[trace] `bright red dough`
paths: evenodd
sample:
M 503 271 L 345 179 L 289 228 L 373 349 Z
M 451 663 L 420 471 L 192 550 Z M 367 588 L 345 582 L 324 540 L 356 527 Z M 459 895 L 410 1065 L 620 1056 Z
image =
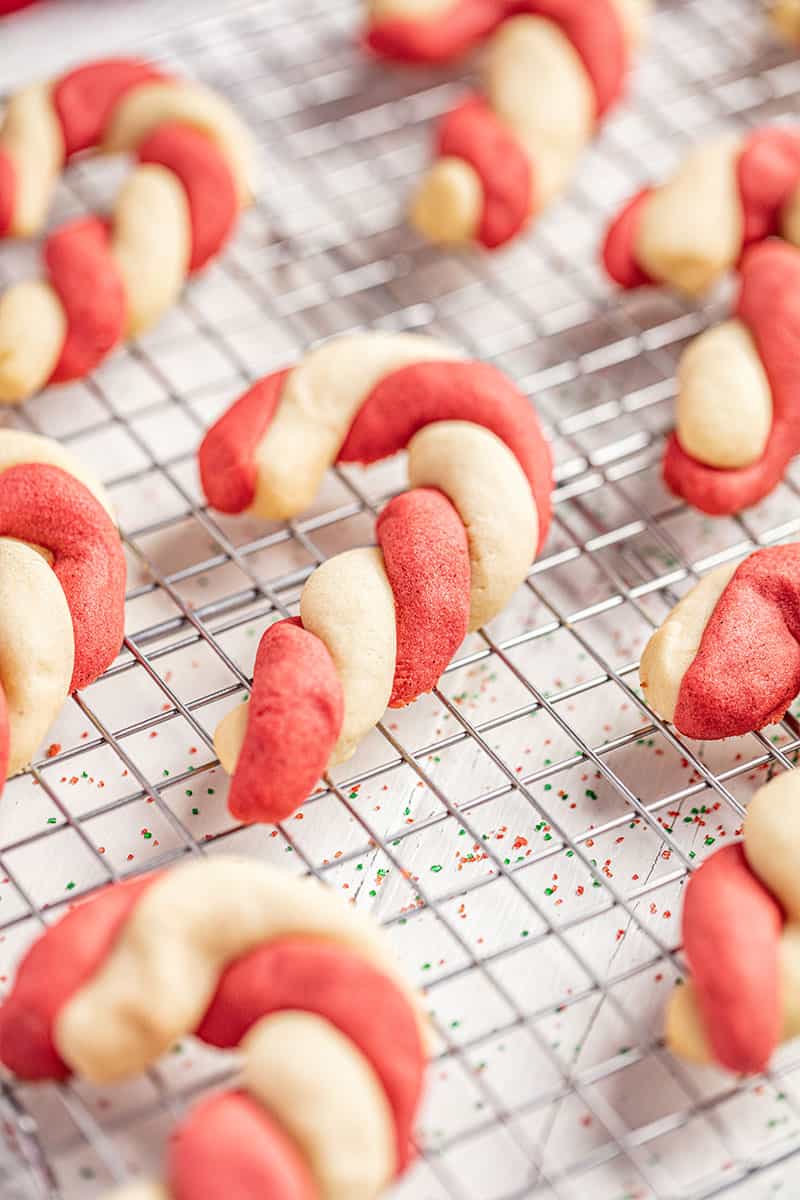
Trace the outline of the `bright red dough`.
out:
M 0 536 L 13 537 L 40 545 L 52 552 L 54 571 L 64 591 L 72 617 L 75 639 L 75 664 L 70 688 L 74 691 L 90 685 L 110 664 L 118 653 L 123 640 L 126 564 L 119 534 L 107 512 L 83 484 L 62 469 L 48 464 L 31 463 L 14 466 L 0 474 Z
M 58 295 L 67 316 L 67 332 L 59 358 L 48 382 L 63 382 L 82 377 L 91 371 L 124 336 L 127 304 L 123 281 L 110 250 L 110 238 L 105 222 L 97 218 L 89 217 L 70 222 L 53 233 L 46 242 L 44 256 L 51 283 Z
M 745 225 L 743 242 L 745 247 L 779 232 L 781 210 L 800 182 L 800 134 L 789 129 L 778 127 L 767 127 L 755 131 L 748 137 L 738 161 L 737 174 Z
M 255 662 L 246 733 L 229 791 L 228 806 L 233 816 L 243 822 L 278 822 L 296 811 L 324 771 L 343 724 L 344 701 L 341 683 L 329 651 L 321 640 L 303 628 L 299 618 L 274 623 L 262 637 Z
M 198 463 L 203 490 L 211 506 L 222 512 L 238 513 L 250 506 L 255 495 L 257 477 L 256 450 L 271 423 L 278 405 L 285 380 L 291 370 L 287 369 L 264 377 L 235 401 L 207 432 L 198 450 Z
M 194 1107 L 177 1128 L 170 1142 L 167 1158 L 169 1194 L 176 1200 L 264 1200 L 319 1200 L 319 1192 L 313 1177 L 296 1144 L 258 1103 L 242 1092 L 228 1092 L 208 1098 Z
M 668 441 L 663 467 L 664 480 L 670 489 L 696 507 L 713 515 L 725 515 L 737 512 L 758 502 L 770 493 L 781 480 L 791 459 L 800 448 L 800 250 L 778 239 L 771 239 L 748 250 L 742 262 L 741 285 L 736 314 L 748 327 L 753 336 L 770 384 L 773 407 L 773 423 L 764 453 L 754 464 L 740 468 L 720 469 L 700 462 L 687 454 L 674 433 Z
M 748 867 L 741 842 L 716 851 L 691 877 L 686 889 L 682 921 L 684 948 L 694 981 L 704 1024 L 716 1060 L 729 1070 L 744 1073 L 764 1071 L 779 1040 L 782 1021 L 779 949 L 783 920 L 780 906 Z
M 447 10 L 444 15 L 426 20 L 422 19 L 390 18 L 373 23 L 367 31 L 366 40 L 370 48 L 378 54 L 401 61 L 423 63 L 436 63 L 449 61 L 466 53 L 492 33 L 505 15 L 506 0 L 453 0 L 452 8 Z
M 719 599 L 704 630 L 697 654 L 681 680 L 674 718 L 675 727 L 690 737 L 716 739 L 748 733 L 781 718 L 800 690 L 800 543 L 765 548 L 755 552 L 741 563 Z
M 438 131 L 437 155 L 461 158 L 472 166 L 480 178 L 483 188 L 483 209 L 477 237 L 481 243 L 491 249 L 511 239 L 529 219 L 533 205 L 532 173 L 536 168 L 511 130 L 497 115 L 485 99 L 478 95 L 473 95 L 444 117 Z
M 16 177 L 13 162 L 6 152 L 0 149 L 0 237 L 4 236 L 9 233 L 13 217 L 16 194 Z
M 623 28 L 611 0 L 515 0 L 454 0 L 451 10 L 432 18 L 416 20 L 397 18 L 376 22 L 367 31 L 367 43 L 378 53 L 401 60 L 423 62 L 443 62 L 458 57 L 478 44 L 505 20 L 515 15 L 530 14 L 551 20 L 560 27 L 575 47 L 593 84 L 598 116 L 602 115 L 619 96 L 623 86 L 628 57 Z
M 632 197 L 611 224 L 608 229 L 602 246 L 602 262 L 609 276 L 621 287 L 627 289 L 637 288 L 654 282 L 636 260 L 636 240 L 643 210 L 652 192 L 653 188 L 645 188 Z
M 551 517 L 552 457 L 533 406 L 505 375 L 487 363 L 455 361 L 451 362 L 420 362 L 392 372 L 376 385 L 357 414 L 338 457 L 339 462 L 372 463 L 403 450 L 415 433 L 429 423 L 448 420 L 462 420 L 484 426 L 505 442 L 518 459 L 530 485 L 539 518 L 539 550 L 545 544 Z
M 407 996 L 387 975 L 341 945 L 296 936 L 271 942 L 234 961 L 224 972 L 210 1007 L 197 1031 L 200 1039 L 223 1048 L 237 1046 L 251 1027 L 264 1016 L 286 1010 L 299 1010 L 317 1014 L 330 1022 L 361 1051 L 382 1083 L 395 1119 L 398 1172 L 410 1163 L 413 1120 L 421 1095 L 426 1059 L 415 1014 Z
M 470 565 L 467 535 L 458 513 L 447 497 L 435 489 L 419 488 L 398 495 L 383 509 L 377 520 L 376 529 L 395 603 L 397 650 L 395 672 L 390 707 L 402 707 L 433 688 L 467 633 L 470 605 Z
M 189 270 L 195 272 L 204 266 L 210 258 L 218 253 L 231 234 L 238 215 L 238 201 L 235 182 L 229 165 L 223 153 L 209 137 L 199 130 L 181 122 L 165 122 L 144 140 L 137 150 L 140 162 L 159 164 L 171 170 L 179 179 L 187 196 L 192 234 L 192 247 Z
M 28 1080 L 63 1079 L 69 1074 L 53 1043 L 53 1028 L 61 1008 L 97 971 L 110 951 L 126 919 L 143 892 L 160 877 L 158 872 L 105 888 L 72 909 L 55 924 L 48 927 L 27 952 L 18 969 L 11 992 L 0 1007 L 0 1061 L 20 1078 Z
M 114 109 L 127 92 L 142 84 L 167 78 L 164 74 L 148 64 L 136 59 L 116 58 L 95 61 L 67 73 L 58 80 L 52 91 L 53 103 L 61 125 L 67 157 L 95 146 L 101 142 Z

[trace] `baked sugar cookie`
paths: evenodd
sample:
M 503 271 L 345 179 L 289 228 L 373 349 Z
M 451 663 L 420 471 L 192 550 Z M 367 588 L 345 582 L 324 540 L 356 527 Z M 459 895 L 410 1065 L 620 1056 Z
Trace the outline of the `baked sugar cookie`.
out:
M 550 522 L 551 456 L 530 403 L 500 372 L 426 336 L 371 332 L 336 338 L 311 352 L 293 369 L 268 376 L 238 400 L 206 435 L 199 452 L 200 477 L 210 505 L 224 512 L 248 512 L 271 519 L 291 519 L 310 504 L 327 468 L 337 462 L 373 463 L 407 448 L 410 490 L 391 500 L 377 518 L 377 547 L 352 549 L 327 561 L 310 576 L 300 597 L 300 620 L 280 622 L 267 630 L 258 651 L 250 700 L 226 716 L 214 736 L 218 755 L 232 779 L 228 805 L 240 821 L 279 821 L 297 808 L 326 767 L 347 759 L 389 706 L 403 706 L 433 688 L 466 634 L 493 619 L 509 601 L 545 540 Z
M 696 1063 L 715 1063 L 733 1072 L 751 1074 L 765 1070 L 778 1043 L 800 1035 L 800 892 L 798 866 L 800 859 L 800 775 L 789 769 L 758 790 L 749 805 L 744 822 L 742 842 L 716 850 L 690 878 L 685 891 L 682 922 L 684 950 L 692 978 L 673 992 L 666 1015 L 666 1040 L 673 1053 Z
M 11 429 L 0 429 L 0 780 L 18 772 L 30 763 L 68 694 L 88 686 L 113 662 L 123 641 L 126 563 L 106 494 L 69 452 L 45 438 Z
M 664 461 L 664 480 L 670 489 L 696 507 L 715 516 L 735 513 L 762 500 L 777 486 L 800 445 L 800 249 L 776 238 L 750 248 L 742 260 L 739 293 L 733 317 L 696 338 L 682 355 L 678 371 L 677 427 L 667 443 Z
M 188 275 L 203 268 L 222 248 L 234 229 L 240 208 L 250 202 L 254 152 L 248 133 L 226 101 L 202 85 L 170 77 L 151 65 L 133 58 L 95 61 L 45 83 L 36 83 L 10 96 L 0 127 L 0 236 L 24 237 L 40 233 L 58 176 L 74 155 L 85 151 L 134 154 L 137 164 L 118 195 L 111 217 L 79 218 L 48 236 L 43 250 L 47 279 L 13 284 L 0 298 L 0 403 L 18 403 L 50 383 L 66 382 L 86 375 L 123 339 L 139 335 L 152 326 L 176 300 Z
M 723 564 L 710 572 L 683 597 L 645 647 L 640 666 L 640 681 L 648 705 L 662 718 L 669 721 L 685 736 L 700 739 L 719 739 L 751 732 L 781 719 L 800 690 L 800 543 L 758 549 L 738 564 Z
M 482 0 L 370 0 L 366 41 L 376 53 L 407 62 L 445 62 L 486 41 L 483 92 L 471 95 L 441 121 L 437 137 L 435 162 L 416 192 L 410 207 L 411 223 L 429 240 L 443 244 L 475 243 L 491 249 L 507 243 L 567 187 L 577 160 L 602 118 L 622 93 L 632 52 L 641 38 L 649 0 Z
M 256 1195 L 278 1200 L 375 1200 L 408 1165 L 412 1157 L 411 1134 L 421 1095 L 427 1055 L 426 1030 L 416 998 L 403 981 L 376 925 L 315 881 L 294 878 L 249 859 L 196 858 L 171 869 L 105 888 L 47 928 L 22 961 L 8 997 L 0 1007 L 0 1061 L 22 1080 L 62 1079 L 71 1074 L 104 1085 L 134 1077 L 156 1062 L 179 1038 L 193 1033 L 208 1045 L 240 1050 L 242 1067 L 239 1085 L 198 1103 L 179 1124 L 168 1146 L 165 1184 L 143 1184 L 121 1191 L 116 1200 L 172 1200 L 209 1195 L 208 1180 L 225 1200 L 251 1200 Z
M 608 229 L 603 248 L 603 262 L 610 277 L 625 289 L 651 283 L 666 284 L 692 296 L 702 294 L 739 263 L 745 249 L 775 234 L 800 246 L 800 134 L 795 128 L 778 126 L 760 128 L 747 135 L 731 134 L 692 148 L 670 180 L 657 187 L 644 189 L 629 202 Z

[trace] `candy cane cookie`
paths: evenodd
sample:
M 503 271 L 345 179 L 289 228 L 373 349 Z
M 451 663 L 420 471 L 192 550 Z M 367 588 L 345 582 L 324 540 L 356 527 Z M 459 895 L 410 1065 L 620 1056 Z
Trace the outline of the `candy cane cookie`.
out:
M 692 1062 L 717 1064 L 738 1074 L 764 1071 L 778 1043 L 800 1035 L 800 889 L 797 865 L 800 860 L 800 776 L 792 769 L 777 776 L 757 791 L 747 809 L 741 842 L 716 850 L 690 878 L 685 893 L 682 921 L 684 950 L 692 978 L 673 992 L 666 1014 L 666 1039 L 674 1053 Z
M 764 127 L 747 135 L 731 134 L 691 149 L 672 178 L 660 187 L 643 189 L 629 202 L 608 229 L 603 248 L 603 261 L 609 276 L 625 289 L 652 283 L 667 284 L 690 295 L 702 294 L 738 263 L 747 247 L 777 234 L 794 245 L 800 245 L 800 134 L 794 128 Z
M 754 731 L 781 719 L 800 690 L 800 543 L 758 549 L 738 564 L 721 565 L 707 574 L 681 600 L 647 644 L 640 663 L 640 682 L 649 707 L 690 738 L 718 739 Z
M 200 1102 L 179 1125 L 168 1146 L 165 1185 L 142 1185 L 127 1196 L 193 1200 L 224 1195 L 227 1200 L 352 1200 L 377 1198 L 410 1163 L 412 1129 L 421 1094 L 427 1055 L 425 1028 L 416 997 L 401 978 L 377 925 L 315 881 L 294 878 L 251 859 L 195 858 L 169 870 L 109 886 L 47 928 L 22 961 L 10 993 L 0 1009 L 0 1060 L 22 1080 L 62 1079 L 71 1074 L 98 1084 L 133 1078 L 159 1059 L 180 1038 L 192 1033 L 209 1045 L 240 1050 L 242 1067 L 239 1085 Z
M 126 565 L 121 543 L 103 489 L 69 452 L 44 437 L 9 429 L 0 429 L 0 781 L 28 766 L 68 695 L 91 684 L 113 661 L 123 641 Z
M 334 339 L 311 352 L 293 369 L 268 376 L 238 400 L 208 432 L 199 451 L 200 477 L 210 505 L 225 513 L 248 512 L 270 519 L 293 518 L 311 503 L 327 468 L 337 462 L 373 463 L 407 448 L 410 488 L 390 502 L 377 517 L 378 547 L 353 549 L 328 560 L 311 575 L 301 594 L 299 620 L 278 623 L 267 630 L 257 653 L 251 700 L 226 716 L 214 741 L 223 767 L 232 775 L 229 808 L 240 820 L 280 820 L 298 807 L 327 766 L 346 760 L 389 706 L 403 706 L 433 687 L 466 634 L 497 616 L 524 578 L 547 533 L 550 517 L 551 457 L 532 406 L 504 375 L 489 365 L 465 359 L 451 347 L 425 336 L 371 332 Z
M 663 470 L 666 486 L 697 508 L 713 515 L 729 515 L 760 501 L 777 486 L 800 445 L 800 250 L 775 238 L 747 250 L 742 262 L 739 293 L 734 317 L 698 336 L 682 355 L 678 370 L 677 428 L 667 441 Z
M 454 57 L 489 36 L 483 67 L 483 92 L 472 94 L 442 120 L 437 134 L 436 160 L 413 197 L 410 210 L 411 223 L 429 240 L 439 243 L 476 243 L 491 249 L 507 243 L 565 189 L 579 157 L 602 118 L 622 93 L 632 52 L 641 37 L 649 0 L 497 0 L 373 0 L 370 6 L 367 43 L 378 52 L 410 61 L 440 61 Z
M 48 384 L 74 380 L 88 374 L 120 341 L 148 330 L 176 300 L 188 275 L 203 268 L 223 247 L 233 230 L 240 208 L 250 202 L 254 153 L 248 133 L 224 98 L 199 84 L 174 78 L 134 58 L 92 62 L 49 82 L 31 85 L 10 97 L 0 129 L 0 236 L 32 236 L 42 229 L 57 177 L 75 154 L 86 151 L 135 154 L 136 166 L 118 194 L 111 218 L 77 218 L 49 235 L 43 247 L 47 278 L 13 284 L 0 298 L 0 403 L 18 403 Z

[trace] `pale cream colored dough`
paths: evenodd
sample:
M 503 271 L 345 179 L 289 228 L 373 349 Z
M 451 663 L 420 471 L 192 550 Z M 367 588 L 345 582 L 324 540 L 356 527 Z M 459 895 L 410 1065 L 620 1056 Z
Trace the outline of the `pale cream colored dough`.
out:
M 60 123 L 53 107 L 49 83 L 38 83 L 23 89 L 9 98 L 0 129 L 0 147 L 13 161 L 15 191 L 10 233 L 15 236 L 30 236 L 38 232 L 44 224 L 53 189 L 64 163 L 65 149 Z
M 46 437 L 25 431 L 9 428 L 0 428 L 0 473 L 18 464 L 43 463 L 58 467 L 75 477 L 91 492 L 107 512 L 111 519 L 115 520 L 113 508 L 106 490 L 73 453 L 58 443 Z
M 763 454 L 772 426 L 772 397 L 770 385 L 755 343 L 747 327 L 737 319 L 732 319 L 704 332 L 691 343 L 681 358 L 678 374 L 677 435 L 684 450 L 699 461 L 718 468 L 738 468 L 757 462 Z
M 552 22 L 539 17 L 521 16 L 505 21 L 489 42 L 484 69 L 484 84 L 488 102 L 520 142 L 533 166 L 533 213 L 541 210 L 565 187 L 578 156 L 592 135 L 596 103 L 592 83 L 570 39 Z M 483 185 L 475 169 L 463 160 L 447 156 L 433 165 L 411 200 L 410 221 L 429 240 L 441 243 L 462 243 L 476 240 L 483 209 Z
M 114 211 L 112 253 L 123 279 L 127 305 L 126 336 L 133 337 L 150 328 L 177 299 L 187 277 L 192 245 L 192 234 L 189 207 L 183 187 L 173 172 L 157 164 L 141 165 L 129 176 L 118 195 Z
M 68 695 L 74 663 L 74 640 L 72 620 L 63 590 L 47 560 L 33 548 L 15 539 L 0 538 L 0 678 L 7 702 L 10 738 L 9 777 L 28 765 Z
M 53 288 L 42 280 L 32 280 L 11 285 L 0 297 L 0 403 L 18 403 L 41 388 L 50 376 L 59 358 L 67 330 L 66 314 Z
M 567 186 L 579 156 L 592 136 L 595 123 L 596 103 L 593 84 L 576 49 L 557 24 L 541 17 L 522 15 L 505 21 L 488 43 L 483 72 L 485 92 L 490 105 L 517 138 L 531 162 L 533 189 L 532 216 L 540 212 Z M 438 244 L 466 244 L 477 240 L 484 204 L 483 184 L 476 170 L 462 158 L 443 156 L 432 165 L 412 197 L 409 210 L 410 223 L 427 239 Z M 642 39 L 650 0 L 613 0 L 627 40 L 632 49 Z M 425 0 L 417 7 L 408 0 L 385 0 L 372 15 L 421 17 L 427 14 Z M 440 16 L 449 4 L 435 7 Z
M 333 338 L 308 354 L 287 376 L 275 417 L 256 450 L 257 474 L 256 494 L 249 511 L 266 519 L 287 520 L 309 507 L 319 489 L 325 471 L 333 464 L 356 414 L 377 383 L 392 372 L 423 361 L 452 361 L 463 357 L 462 353 L 439 341 L 420 335 L 371 332 Z
M 643 207 L 636 242 L 636 259 L 652 279 L 671 285 L 690 295 L 698 295 L 710 287 L 737 262 L 742 248 L 743 216 L 737 178 L 737 161 L 742 148 L 742 137 L 729 135 L 714 142 L 700 145 L 691 150 L 671 180 L 655 190 Z
M 650 638 L 641 657 L 640 668 L 640 681 L 648 706 L 662 718 L 669 721 L 673 720 L 683 678 L 697 654 L 703 633 L 717 603 L 739 564 L 729 563 L 717 567 L 701 579 L 672 610 L 663 624 Z
M 141 1181 L 115 1190 L 106 1196 L 106 1200 L 171 1200 L 173 1194 L 163 1185 L 153 1181 Z
M 449 10 L 453 10 L 458 0 L 367 0 L 368 15 L 371 20 L 376 22 L 395 18 L 413 20 L 426 20 L 444 16 L 448 14 Z
M 158 879 L 138 901 L 99 971 L 63 1006 L 54 1026 L 54 1041 L 60 1055 L 73 1071 L 94 1083 L 110 1082 L 138 1074 L 198 1025 L 214 993 L 221 973 L 230 962 L 265 942 L 283 936 L 322 938 L 351 948 L 392 977 L 404 989 L 416 1011 L 416 1001 L 400 977 L 378 930 L 370 920 L 314 880 L 302 880 L 270 869 L 252 859 L 192 858 Z
M 312 1012 L 288 1011 L 264 1018 L 247 1033 L 242 1046 L 244 1054 L 243 1083 L 246 1090 L 266 1108 L 300 1148 L 318 1185 L 320 1200 L 375 1200 L 390 1183 L 396 1171 L 395 1122 L 383 1087 L 368 1059 L 335 1026 Z
M 221 765 L 227 774 L 232 776 L 235 771 L 246 733 L 249 710 L 249 701 L 243 701 L 225 715 L 217 726 L 214 735 L 214 748 Z
M 499 613 L 526 575 L 535 555 L 538 537 L 538 518 L 529 483 L 515 455 L 496 435 L 483 427 L 468 422 L 449 421 L 433 423 L 420 430 L 409 443 L 408 470 L 410 488 L 436 487 L 447 495 L 458 511 L 468 535 L 471 573 L 470 630 L 475 630 Z
M 175 80 L 141 84 L 126 94 L 116 107 L 105 133 L 102 148 L 107 153 L 133 151 L 160 123 L 178 121 L 195 126 L 213 140 L 228 162 L 236 182 L 240 204 L 245 207 L 252 199 L 254 188 L 253 172 L 257 156 L 251 134 L 226 99 L 196 82 Z
M 381 719 L 391 696 L 396 660 L 396 625 L 393 593 L 384 567 L 382 551 L 374 547 L 345 551 L 324 563 L 308 579 L 301 595 L 300 614 L 304 628 L 321 639 L 329 650 L 341 682 L 344 696 L 344 717 L 340 735 L 331 755 L 330 766 L 350 758 L 360 741 Z
M 743 843 L 748 865 L 782 905 L 787 917 L 779 947 L 783 1012 L 781 1040 L 785 1041 L 800 1035 L 800 872 L 800 771 L 790 770 L 782 772 L 758 790 L 749 805 L 743 827 Z M 674 990 L 668 1003 L 666 1018 L 666 1039 L 671 1050 L 682 1058 L 699 1063 L 710 1063 L 714 1060 L 693 982 L 688 981 Z

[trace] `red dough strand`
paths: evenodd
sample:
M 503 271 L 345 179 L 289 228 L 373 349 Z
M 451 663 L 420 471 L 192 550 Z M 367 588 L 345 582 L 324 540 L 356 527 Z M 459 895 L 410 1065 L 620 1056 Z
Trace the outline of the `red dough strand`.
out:
M 720 469 L 700 462 L 687 454 L 674 433 L 668 441 L 663 470 L 667 486 L 694 506 L 713 515 L 727 515 L 753 505 L 769 494 L 781 480 L 791 459 L 800 447 L 800 250 L 775 238 L 748 250 L 742 262 L 741 285 L 736 314 L 747 326 L 753 336 L 770 384 L 773 407 L 773 423 L 763 456 L 754 463 L 742 468 Z
M 257 654 L 248 713 L 247 730 L 229 792 L 228 805 L 233 816 L 244 822 L 283 820 L 298 808 L 325 770 L 342 725 L 344 709 L 342 687 L 331 655 L 321 640 L 303 628 L 299 618 L 275 623 L 262 637 Z
M 110 250 L 110 238 L 105 221 L 91 217 L 72 222 L 62 227 L 47 239 L 44 255 L 51 282 L 64 308 L 67 320 L 67 331 L 65 341 L 49 382 L 64 382 L 86 376 L 124 336 L 127 306 L 123 281 Z
M 75 663 L 70 687 L 72 691 L 88 686 L 109 666 L 119 651 L 124 635 L 124 603 L 126 564 L 119 535 L 112 521 L 97 499 L 73 476 L 52 465 L 32 463 L 12 466 L 0 475 L 0 536 L 13 537 L 42 546 L 53 554 L 53 569 L 65 593 L 73 623 L 75 639 Z
M 783 921 L 781 907 L 749 868 L 741 842 L 717 851 L 693 874 L 687 886 L 682 921 L 684 947 L 694 981 L 700 1009 L 716 1061 L 732 1071 L 747 1073 L 763 1071 L 780 1039 L 782 1020 L 779 950 Z
M 453 5 L 443 15 L 427 19 L 391 18 L 374 23 L 367 31 L 366 40 L 371 49 L 380 55 L 402 61 L 424 63 L 438 63 L 450 61 L 465 54 L 493 32 L 505 15 L 505 0 L 453 0 Z
M 628 55 L 622 27 L 611 0 L 514 0 L 454 0 L 452 8 L 435 17 L 424 19 L 394 18 L 374 23 L 367 32 L 367 43 L 376 53 L 405 61 L 434 63 L 448 61 L 461 56 L 484 40 L 506 19 L 521 14 L 540 16 L 557 24 L 573 44 L 583 63 L 595 91 L 597 113 L 600 117 L 618 99 L 623 87 Z
M 602 249 L 603 264 L 610 277 L 622 288 L 632 289 L 654 282 L 636 260 L 636 242 L 643 210 L 652 192 L 652 188 L 645 188 L 635 195 L 625 206 L 609 227 L 605 237 Z
M 54 1024 L 62 1007 L 96 972 L 110 951 L 122 926 L 143 892 L 160 877 L 155 873 L 105 888 L 74 908 L 48 929 L 30 948 L 19 966 L 11 992 L 0 1007 L 0 1060 L 22 1080 L 65 1079 L 70 1072 L 56 1051 L 53 1039 Z
M 144 83 L 165 79 L 164 74 L 148 64 L 136 59 L 119 58 L 95 61 L 63 75 L 53 88 L 53 103 L 61 125 L 67 157 L 96 146 L 102 141 L 105 130 L 114 109 L 127 92 Z
M 390 707 L 402 707 L 432 689 L 467 634 L 470 608 L 470 564 L 467 535 L 459 516 L 449 499 L 434 489 L 419 488 L 402 494 L 391 501 L 378 516 L 376 529 L 395 603 L 397 644 L 396 665 Z
M 138 155 L 141 162 L 159 164 L 171 170 L 179 179 L 187 196 L 192 232 L 192 249 L 189 267 L 190 273 L 199 270 L 222 248 L 234 228 L 238 213 L 238 201 L 234 181 L 226 159 L 214 142 L 201 131 L 179 122 L 164 122 L 139 146 Z
M 719 738 L 747 733 L 781 718 L 800 689 L 800 544 L 793 544 L 757 550 L 740 564 L 718 601 L 705 628 L 697 654 L 682 679 L 673 724 L 691 738 Z
M 167 1171 L 170 1196 L 177 1200 L 228 1200 L 320 1200 L 317 1185 L 296 1144 L 258 1103 L 242 1092 L 228 1092 L 210 1098 L 197 1105 L 181 1124 L 170 1142 Z
M 10 233 L 16 195 L 16 176 L 13 164 L 8 155 L 0 147 L 0 238 Z
M 282 939 L 263 946 L 237 960 L 223 974 L 213 1000 L 197 1032 L 200 1039 L 226 1049 L 238 1045 L 251 1027 L 262 1017 L 285 1010 L 299 1010 L 314 1013 L 329 1021 L 364 1054 L 382 1083 L 396 1122 L 398 1170 L 403 1170 L 410 1162 L 413 1119 L 419 1102 L 426 1055 L 412 1007 L 397 985 L 384 973 L 340 946 L 298 937 Z M 386 1039 L 386 1030 L 391 1029 L 391 1040 Z
M 529 219 L 533 206 L 531 162 L 522 146 L 508 127 L 481 96 L 474 95 L 444 117 L 439 128 L 437 155 L 458 157 L 469 163 L 481 179 L 484 198 L 478 240 L 489 249 L 494 248 L 512 238 Z
M 778 233 L 782 208 L 800 184 L 800 135 L 790 130 L 777 127 L 756 130 L 747 140 L 739 158 L 737 172 L 744 219 L 744 247 Z
M 259 443 L 272 422 L 289 369 L 268 376 L 258 382 L 238 399 L 207 432 L 198 451 L 199 471 L 204 492 L 210 504 L 220 512 L 237 513 L 249 507 L 255 496 L 257 473 L 255 454 Z
M 399 452 L 422 427 L 435 421 L 462 420 L 484 426 L 505 442 L 518 459 L 530 485 L 539 520 L 539 550 L 546 540 L 552 512 L 550 493 L 552 477 L 552 456 L 533 407 L 508 378 L 490 364 L 471 362 L 425 362 L 408 366 L 392 373 L 379 382 L 366 399 L 354 421 L 338 457 L 339 462 L 372 463 Z

